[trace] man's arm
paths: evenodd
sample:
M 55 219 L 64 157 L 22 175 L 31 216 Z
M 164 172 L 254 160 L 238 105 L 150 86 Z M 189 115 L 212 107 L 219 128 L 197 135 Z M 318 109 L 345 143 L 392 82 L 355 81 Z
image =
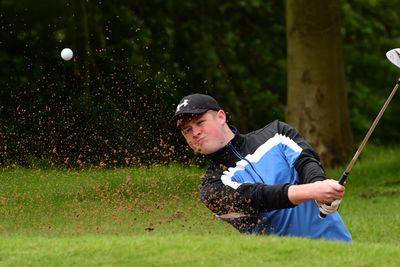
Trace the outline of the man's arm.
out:
M 268 185 L 257 183 L 254 184 L 250 183 L 242 184 L 236 188 L 233 188 L 223 183 L 218 172 L 209 169 L 204 178 L 200 193 L 201 200 L 210 210 L 217 214 L 238 213 L 252 214 L 268 210 L 273 210 L 291 208 L 295 206 L 288 198 L 288 189 L 291 184 Z
M 330 203 L 335 200 L 343 198 L 345 188 L 336 181 L 326 178 L 324 170 L 320 162 L 319 156 L 311 146 L 299 133 L 294 127 L 282 122 L 278 122 L 278 131 L 282 134 L 289 137 L 297 144 L 301 147 L 302 151 L 294 163 L 294 166 L 299 175 L 300 181 L 303 184 L 290 186 L 288 190 L 288 198 L 293 204 L 297 205 L 309 200 L 315 200 L 321 203 Z
M 296 185 L 286 184 L 275 185 L 255 184 L 242 184 L 237 189 L 224 185 L 221 180 L 215 177 L 213 178 L 206 177 L 203 183 L 200 196 L 202 201 L 210 210 L 216 214 L 238 213 L 251 214 L 266 211 L 290 208 L 310 200 L 315 200 L 324 203 L 329 203 L 336 199 L 341 199 L 344 194 L 344 187 L 333 180 L 317 181 L 313 183 Z
M 297 205 L 306 201 L 311 200 L 315 200 L 322 203 L 330 203 L 338 199 L 342 199 L 345 191 L 345 187 L 341 185 L 336 181 L 330 179 L 322 181 L 317 181 L 313 183 L 297 185 L 291 185 L 288 189 L 288 197 L 291 203 Z
M 295 168 L 299 175 L 300 180 L 303 184 L 316 182 L 317 181 L 322 181 L 326 179 L 325 173 L 320 161 L 319 155 L 305 139 L 301 135 L 297 130 L 288 124 L 278 121 L 277 129 L 279 133 L 292 139 L 302 150 L 300 154 L 297 158 L 293 164 Z

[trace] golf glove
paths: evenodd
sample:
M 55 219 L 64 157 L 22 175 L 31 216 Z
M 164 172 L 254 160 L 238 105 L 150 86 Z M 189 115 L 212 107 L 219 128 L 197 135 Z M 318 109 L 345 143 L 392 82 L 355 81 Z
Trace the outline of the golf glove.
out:
M 333 201 L 330 205 L 324 204 L 326 203 L 321 203 L 317 201 L 316 202 L 319 208 L 319 210 L 322 214 L 329 215 L 336 212 L 338 209 L 340 205 L 341 201 L 341 199 L 340 199 Z

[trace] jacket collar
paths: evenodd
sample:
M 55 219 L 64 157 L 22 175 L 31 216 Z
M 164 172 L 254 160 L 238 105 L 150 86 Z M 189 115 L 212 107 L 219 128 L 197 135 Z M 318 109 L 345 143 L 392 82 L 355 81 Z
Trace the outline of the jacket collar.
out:
M 206 156 L 210 159 L 215 163 L 220 163 L 226 165 L 231 165 L 228 163 L 234 163 L 238 160 L 238 156 L 234 154 L 234 150 L 235 150 L 240 153 L 242 146 L 245 142 L 245 138 L 239 133 L 235 127 L 231 126 L 231 131 L 235 134 L 232 140 L 226 145 L 219 150 L 215 152 L 208 155 Z

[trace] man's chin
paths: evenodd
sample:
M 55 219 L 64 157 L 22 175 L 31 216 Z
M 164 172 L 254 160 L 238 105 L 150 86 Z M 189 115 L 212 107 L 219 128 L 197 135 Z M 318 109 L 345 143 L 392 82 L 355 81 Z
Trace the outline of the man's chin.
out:
M 211 153 L 213 152 L 208 151 L 210 150 L 205 147 L 199 147 L 201 146 L 194 148 L 193 147 L 193 151 L 198 154 L 201 154 L 206 155 Z
M 200 154 L 208 154 L 205 149 L 204 151 L 204 148 L 197 148 L 193 151 L 195 151 L 195 153 Z
M 201 148 L 196 150 L 195 152 L 201 154 L 206 155 L 211 154 L 217 151 L 219 149 L 215 149 L 203 147 Z

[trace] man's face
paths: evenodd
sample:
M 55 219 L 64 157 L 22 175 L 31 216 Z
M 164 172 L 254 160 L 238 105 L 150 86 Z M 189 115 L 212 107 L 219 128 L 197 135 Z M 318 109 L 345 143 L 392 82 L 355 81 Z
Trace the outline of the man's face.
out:
M 225 112 L 221 110 L 219 112 L 210 110 L 203 114 L 180 120 L 178 120 L 177 124 L 188 144 L 193 150 L 195 152 L 203 154 L 209 154 L 215 152 L 224 146 L 225 137 L 224 134 L 224 127 L 226 120 L 226 116 Z

